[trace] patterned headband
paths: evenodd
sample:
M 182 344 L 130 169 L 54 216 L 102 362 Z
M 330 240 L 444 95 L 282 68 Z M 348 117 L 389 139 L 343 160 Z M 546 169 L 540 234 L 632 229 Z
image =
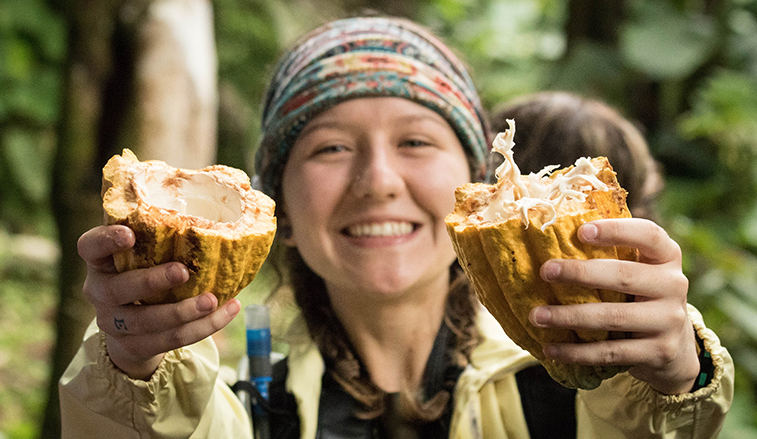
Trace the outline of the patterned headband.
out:
M 264 192 L 275 198 L 278 194 L 283 168 L 294 141 L 308 122 L 318 114 L 346 100 L 363 97 L 402 97 L 423 105 L 442 115 L 454 129 L 468 157 L 473 178 L 482 181 L 486 171 L 486 156 L 489 142 L 487 124 L 481 104 L 471 79 L 461 61 L 441 42 L 421 27 L 403 19 L 376 17 L 362 17 L 339 20 L 323 26 L 308 34 L 290 51 L 281 58 L 268 92 L 263 115 L 261 144 L 256 155 L 256 168 Z

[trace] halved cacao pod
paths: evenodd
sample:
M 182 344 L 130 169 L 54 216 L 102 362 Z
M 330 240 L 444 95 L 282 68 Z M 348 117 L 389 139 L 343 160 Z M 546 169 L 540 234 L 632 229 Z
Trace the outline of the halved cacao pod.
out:
M 234 297 L 253 280 L 268 255 L 276 229 L 273 200 L 262 193 L 251 188 L 249 177 L 241 170 L 219 165 L 196 170 L 178 169 L 156 160 L 140 162 L 130 150 L 124 149 L 122 155 L 114 155 L 103 169 L 102 192 L 105 225 L 118 224 L 129 226 L 134 232 L 137 241 L 132 249 L 113 255 L 118 272 L 140 268 L 146 268 L 172 261 L 182 262 L 188 268 L 190 275 L 188 282 L 140 302 L 146 304 L 175 302 L 207 292 L 213 293 L 221 304 Z
M 625 201 L 626 193 L 618 184 L 615 173 L 605 157 L 592 159 L 592 165 L 600 170 L 596 177 L 608 186 L 608 191 L 591 190 L 584 202 L 573 201 L 573 205 L 564 207 L 559 211 L 555 222 L 541 230 L 540 216 L 534 215 L 529 226 L 525 226 L 519 217 L 492 221 L 481 221 L 475 213 L 486 206 L 496 191 L 498 186 L 479 183 L 470 183 L 457 188 L 455 211 L 447 216 L 446 224 L 459 260 L 483 305 L 493 314 L 510 338 L 540 360 L 552 377 L 565 387 L 591 389 L 596 388 L 602 381 L 628 369 L 623 366 L 599 367 L 560 363 L 545 359 L 542 349 L 545 344 L 589 342 L 624 337 L 624 334 L 604 331 L 580 331 L 538 328 L 529 323 L 528 316 L 532 308 L 542 305 L 575 304 L 594 302 L 622 302 L 630 299 L 622 293 L 557 283 L 547 283 L 540 278 L 539 269 L 545 261 L 555 258 L 589 259 L 594 258 L 637 260 L 637 250 L 619 247 L 596 247 L 579 242 L 576 230 L 583 224 L 597 219 L 631 217 Z M 552 178 L 571 169 L 567 168 L 552 174 Z

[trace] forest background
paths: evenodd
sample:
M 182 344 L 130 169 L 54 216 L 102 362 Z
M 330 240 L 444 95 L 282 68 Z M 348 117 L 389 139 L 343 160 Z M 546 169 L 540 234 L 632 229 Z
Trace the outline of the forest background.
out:
M 691 283 L 689 301 L 696 305 L 733 355 L 737 366 L 736 398 L 721 438 L 757 438 L 757 91 L 757 0 L 423 0 L 419 1 L 305 0 L 214 0 L 211 29 L 214 106 L 209 111 L 212 161 L 253 171 L 251 159 L 258 139 L 261 101 L 274 59 L 300 34 L 328 20 L 358 13 L 368 7 L 378 12 L 409 17 L 433 29 L 467 60 L 486 106 L 490 110 L 515 97 L 541 90 L 569 90 L 610 102 L 641 127 L 665 172 L 666 188 L 660 200 L 660 221 L 684 249 L 684 270 Z M 83 328 L 92 319 L 92 309 L 80 295 L 84 271 L 74 244 L 80 233 L 101 221 L 99 201 L 100 170 L 108 158 L 134 139 L 124 109 L 132 97 L 135 23 L 156 4 L 180 0 L 3 0 L 0 4 L 0 439 L 58 438 L 56 382 L 79 343 Z M 244 351 L 243 322 L 238 319 L 217 337 L 224 363 L 232 366 Z M 239 296 L 244 304 L 263 301 L 266 289 L 265 272 Z

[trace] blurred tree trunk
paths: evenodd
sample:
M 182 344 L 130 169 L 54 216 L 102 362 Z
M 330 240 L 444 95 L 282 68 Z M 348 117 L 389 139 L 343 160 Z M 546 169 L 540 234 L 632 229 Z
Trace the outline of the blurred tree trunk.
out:
M 567 48 L 569 52 L 578 43 L 582 41 L 588 41 L 616 46 L 619 38 L 619 29 L 624 17 L 625 0 L 570 0 L 568 8 L 568 19 L 566 24 Z
M 102 222 L 100 191 L 101 170 L 108 158 L 124 147 L 132 148 L 141 159 L 159 159 L 180 167 L 197 168 L 211 164 L 215 159 L 216 140 L 217 72 L 210 0 L 50 0 L 66 16 L 69 27 L 69 48 L 53 178 L 52 203 L 58 229 L 61 252 L 59 267 L 59 299 L 56 322 L 57 338 L 53 354 L 46 410 L 40 438 L 60 438 L 60 415 L 57 383 L 79 347 L 84 331 L 94 316 L 93 308 L 82 295 L 82 288 L 87 269 L 77 253 L 76 244 L 80 234 Z
M 566 25 L 567 47 L 568 53 L 583 41 L 606 46 L 618 52 L 620 28 L 626 17 L 627 2 L 623 0 L 570 0 L 568 8 L 568 19 Z M 660 83 L 640 76 L 638 78 L 629 80 L 628 88 L 624 93 L 629 104 L 630 116 L 633 120 L 637 120 L 648 129 L 653 130 L 659 125 L 660 115 Z
M 102 222 L 97 188 L 99 169 L 96 161 L 98 145 L 98 124 L 101 110 L 102 91 L 112 70 L 110 42 L 113 17 L 120 1 L 73 1 L 58 1 L 69 22 L 69 48 L 61 106 L 61 118 L 58 128 L 58 145 L 53 169 L 52 188 L 52 205 L 58 231 L 60 258 L 58 270 L 58 305 L 56 319 L 56 342 L 52 356 L 47 405 L 40 438 L 60 437 L 60 419 L 57 382 L 76 351 L 86 327 L 93 315 L 93 309 L 80 292 L 86 272 L 76 249 L 77 239 L 85 230 Z

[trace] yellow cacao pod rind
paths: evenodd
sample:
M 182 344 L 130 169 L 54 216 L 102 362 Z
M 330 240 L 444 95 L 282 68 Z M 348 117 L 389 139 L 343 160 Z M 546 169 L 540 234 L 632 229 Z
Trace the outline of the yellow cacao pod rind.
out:
M 132 248 L 114 255 L 114 263 L 119 272 L 143 268 L 147 268 L 174 261 L 185 265 L 190 274 L 187 282 L 140 301 L 144 304 L 174 303 L 207 292 L 213 293 L 218 299 L 219 305 L 233 298 L 254 279 L 268 255 L 276 230 L 273 201 L 262 193 L 251 189 L 247 175 L 242 171 L 218 165 L 195 171 L 178 170 L 182 175 L 223 173 L 225 178 L 236 185 L 244 194 L 243 217 L 235 224 L 209 226 L 207 221 L 161 208 L 142 202 L 138 198 L 128 169 L 140 163 L 131 152 L 125 149 L 123 155 L 112 157 L 103 170 L 103 192 L 104 221 L 106 225 L 118 224 L 130 227 L 135 234 L 135 244 Z
M 539 273 L 540 266 L 549 259 L 558 258 L 585 259 L 600 258 L 636 260 L 637 250 L 619 247 L 598 247 L 582 243 L 577 236 L 577 229 L 587 222 L 603 218 L 630 217 L 625 201 L 625 192 L 618 185 L 611 167 L 607 163 L 598 177 L 611 187 L 610 191 L 593 191 L 580 213 L 558 216 L 554 224 L 542 230 L 538 220 L 527 227 L 518 219 L 473 225 L 462 220 L 461 211 L 447 216 L 447 228 L 460 263 L 469 278 L 480 301 L 497 320 L 512 340 L 539 360 L 554 379 L 565 387 L 589 389 L 596 388 L 602 381 L 626 370 L 628 366 L 590 366 L 554 362 L 545 358 L 543 348 L 546 344 L 561 343 L 581 343 L 625 337 L 625 334 L 605 331 L 578 331 L 534 327 L 528 319 L 529 312 L 536 306 L 601 302 L 621 302 L 629 300 L 629 296 L 618 292 L 543 281 Z M 484 190 L 483 184 L 471 184 L 458 190 L 458 206 L 471 206 L 470 194 Z

